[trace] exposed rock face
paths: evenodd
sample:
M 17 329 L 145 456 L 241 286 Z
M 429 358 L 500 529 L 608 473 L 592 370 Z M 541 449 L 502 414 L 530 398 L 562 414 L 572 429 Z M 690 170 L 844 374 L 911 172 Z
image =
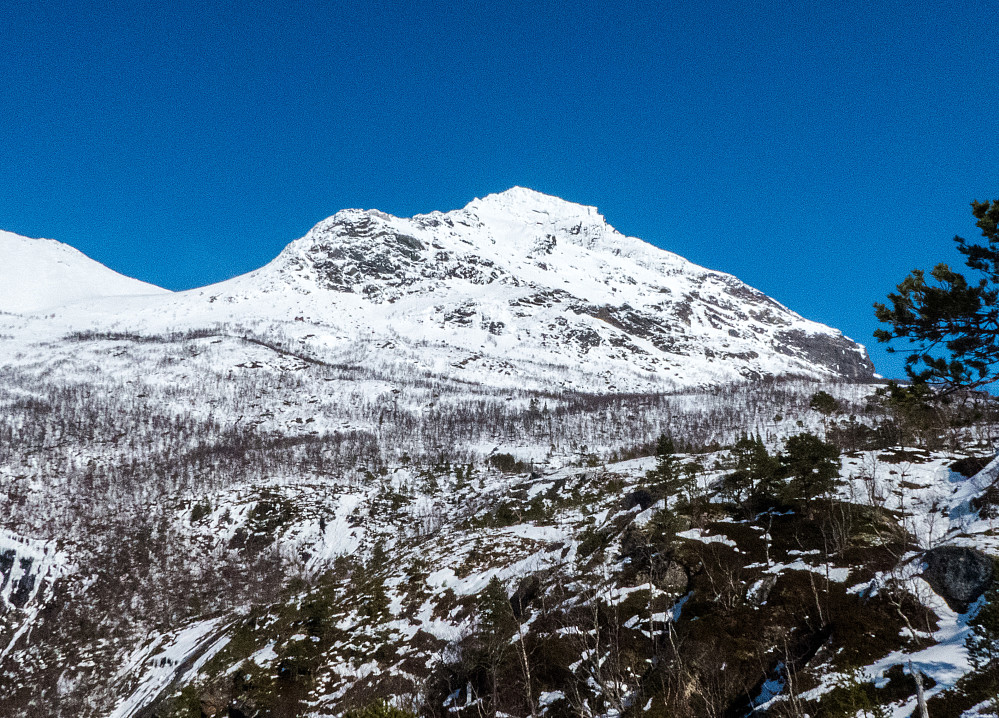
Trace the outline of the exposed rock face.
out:
M 20 559 L 20 566 L 22 574 L 15 584 L 9 598 L 11 604 L 18 608 L 23 608 L 27 603 L 35 586 L 36 576 L 31 571 L 33 559 L 29 558 Z
M 511 604 L 513 611 L 515 617 L 520 618 L 525 615 L 525 610 L 538 596 L 542 587 L 540 579 L 537 575 L 531 575 L 522 580 L 518 588 L 510 599 Z
M 628 493 L 625 497 L 623 503 L 623 508 L 627 510 L 632 508 L 638 506 L 644 511 L 656 503 L 656 498 L 649 490 L 640 488 Z
M 988 466 L 995 458 L 995 456 L 973 456 L 962 458 L 950 465 L 950 470 L 958 473 L 967 478 L 973 477 Z
M 774 347 L 780 353 L 790 356 L 800 356 L 818 365 L 831 367 L 846 378 L 857 380 L 869 379 L 874 373 L 874 365 L 866 355 L 857 355 L 854 343 L 845 337 L 820 334 L 809 334 L 797 329 L 778 333 Z
M 993 559 L 976 549 L 954 546 L 941 546 L 928 550 L 923 557 L 926 567 L 922 575 L 936 593 L 942 597 L 952 609 L 962 613 L 987 590 L 993 579 Z
M 757 606 L 765 604 L 777 582 L 777 575 L 771 575 L 762 579 L 755 584 L 749 587 L 746 598 L 752 605 Z

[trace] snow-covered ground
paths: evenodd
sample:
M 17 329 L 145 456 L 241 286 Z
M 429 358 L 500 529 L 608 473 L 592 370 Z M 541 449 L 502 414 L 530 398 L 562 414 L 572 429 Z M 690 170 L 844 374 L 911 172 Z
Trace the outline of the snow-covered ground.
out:
M 262 694 L 278 673 L 303 661 L 312 682 L 304 705 L 318 717 L 382 688 L 399 699 L 459 650 L 477 626 L 476 601 L 494 578 L 513 591 L 557 593 L 560 626 L 549 632 L 577 654 L 567 669 L 588 689 L 592 715 L 620 715 L 610 692 L 636 699 L 642 672 L 633 666 L 607 684 L 600 668 L 607 659 L 579 619 L 604 606 L 643 651 L 687 621 L 704 620 L 712 602 L 696 584 L 696 561 L 667 577 L 636 574 L 626 547 L 648 532 L 674 530 L 676 544 L 693 557 L 730 560 L 740 574 L 724 601 L 764 604 L 776 580 L 811 582 L 852 598 L 903 584 L 938 620 L 916 649 L 906 636 L 862 670 L 875 683 L 893 666 L 911 662 L 935 681 L 931 696 L 951 688 L 970 669 L 964 644 L 969 614 L 955 614 L 919 579 L 921 550 L 948 543 L 999 553 L 993 521 L 970 504 L 997 480 L 999 463 L 968 480 L 948 468 L 961 454 L 905 448 L 844 455 L 839 499 L 880 509 L 912 540 L 893 569 L 862 578 L 834 552 L 795 545 L 771 556 L 775 536 L 758 520 L 726 514 L 718 483 L 733 468 L 727 447 L 743 436 L 759 436 L 774 454 L 792 434 L 850 424 L 871 430 L 886 418 L 867 384 L 849 382 L 871 374 L 864 351 L 832 329 L 808 321 L 736 280 L 615 232 L 595 210 L 515 187 L 452 212 L 398 219 L 373 210 L 346 210 L 320 223 L 264 268 L 210 287 L 171 294 L 121 277 L 56 242 L 1 236 L 11 291 L 0 300 L 0 566 L 8 566 L 0 580 L 0 675 L 11 694 L 85 714 L 129 718 L 186 686 L 203 691 L 242 676 Z M 680 496 L 646 495 L 656 439 L 663 433 L 699 454 L 682 455 L 714 509 L 663 529 Z M 583 710 L 580 695 L 559 688 L 540 692 L 539 711 Z M 809 398 L 820 388 L 837 396 L 844 414 L 829 419 L 809 409 Z M 451 705 L 471 711 L 484 699 L 461 685 Z M 822 697 L 839 675 L 830 669 L 804 697 Z M 522 620 L 522 631 L 540 630 L 536 611 Z M 959 444 L 984 450 L 970 428 Z M 912 709 L 907 700 L 891 707 L 897 717 Z M 19 271 L 49 279 L 32 284 Z
M 0 229 L 0 313 L 29 313 L 44 312 L 70 304 L 102 297 L 118 298 L 145 295 L 162 296 L 170 293 L 166 290 L 122 275 L 87 257 L 74 248 L 55 240 L 26 238 Z

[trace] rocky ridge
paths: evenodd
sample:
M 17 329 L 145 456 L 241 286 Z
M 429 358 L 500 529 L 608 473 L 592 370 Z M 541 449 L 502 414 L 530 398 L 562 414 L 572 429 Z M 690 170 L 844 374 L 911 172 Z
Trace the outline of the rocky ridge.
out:
M 778 376 L 870 381 L 874 369 L 863 348 L 833 329 L 805 319 L 732 276 L 699 267 L 674 254 L 614 231 L 596 210 L 520 187 L 471 202 L 464 209 L 399 218 L 373 210 L 344 210 L 317 224 L 306 236 L 289 244 L 271 263 L 255 271 L 215 285 L 173 294 L 94 301 L 62 308 L 46 326 L 64 331 L 192 332 L 234 325 L 250 327 L 280 323 L 291 340 L 310 345 L 302 349 L 318 360 L 334 360 L 343 353 L 377 352 L 381 360 L 420 365 L 435 375 L 499 387 L 514 385 L 550 386 L 553 381 L 579 391 L 656 391 Z

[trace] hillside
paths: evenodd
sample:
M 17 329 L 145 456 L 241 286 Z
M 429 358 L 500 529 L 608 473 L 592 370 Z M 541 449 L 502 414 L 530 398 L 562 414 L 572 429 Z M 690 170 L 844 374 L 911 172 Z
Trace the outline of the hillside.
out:
M 908 661 L 926 673 L 932 705 L 964 706 L 938 715 L 961 715 L 987 698 L 965 648 L 970 606 L 950 605 L 926 578 L 927 550 L 948 544 L 994 554 L 994 465 L 977 475 L 963 456 L 987 451 L 976 428 L 936 439 L 940 426 L 920 424 L 864 398 L 869 387 L 822 385 L 838 394 L 843 414 L 829 420 L 807 408 L 815 383 L 781 383 L 729 391 L 607 399 L 569 395 L 524 397 L 515 404 L 488 394 L 438 412 L 411 405 L 376 409 L 369 429 L 333 428 L 309 382 L 343 384 L 345 375 L 319 365 L 292 365 L 185 387 L 152 379 L 110 391 L 98 374 L 72 386 L 31 381 L 35 393 L 6 397 L 2 486 L 9 507 L 3 537 L 3 714 L 124 716 L 336 715 L 380 697 L 400 702 L 426 715 L 476 715 L 492 706 L 509 715 L 540 715 L 742 715 L 755 703 L 779 715 L 795 706 L 823 706 L 820 715 L 851 715 L 826 709 L 869 683 L 894 716 L 909 715 L 915 699 Z M 786 477 L 760 495 L 753 460 L 735 441 L 744 429 L 760 433 L 770 455 L 788 451 L 788 437 L 808 429 L 836 443 L 843 484 L 813 498 L 796 498 Z M 675 457 L 680 484 L 661 474 L 657 458 L 626 458 L 655 451 L 653 437 L 664 430 L 691 443 Z M 162 363 L 185 363 L 211 340 L 195 338 L 163 354 Z M 499 611 L 501 643 L 489 644 L 489 611 Z M 898 441 L 936 446 L 931 450 L 897 447 Z M 241 422 L 218 420 L 238 407 L 240 412 Z M 25 385 L 8 372 L 7 390 Z M 340 412 L 373 412 L 359 404 Z M 529 680 L 517 656 L 527 655 Z
M 989 606 L 999 605 L 994 575 L 999 466 L 993 461 L 997 406 L 990 395 L 967 393 L 934 407 L 877 382 L 864 350 L 833 329 L 808 321 L 735 279 L 613 231 L 594 209 L 516 188 L 452 212 L 397 219 L 375 211 L 345 210 L 322 222 L 256 272 L 193 291 L 107 298 L 94 294 L 44 309 L 0 316 L 0 716 L 151 718 L 342 716 L 690 717 L 912 715 L 919 670 L 933 717 L 996 715 L 999 662 L 990 659 Z
M 0 230 L 0 256 L 2 263 L 0 270 L 0 312 L 17 313 L 46 311 L 64 305 L 104 297 L 118 297 L 142 295 L 161 295 L 168 292 L 153 285 L 121 275 L 89 258 L 70 246 L 53 240 L 28 238 Z

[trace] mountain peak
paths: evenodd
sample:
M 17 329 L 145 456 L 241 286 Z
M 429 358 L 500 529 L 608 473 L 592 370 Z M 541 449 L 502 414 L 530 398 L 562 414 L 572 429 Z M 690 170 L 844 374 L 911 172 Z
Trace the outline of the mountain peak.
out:
M 469 381 L 486 381 L 485 355 L 502 364 L 497 376 L 519 362 L 520 381 L 537 375 L 537 366 L 574 366 L 580 373 L 575 386 L 605 387 L 609 371 L 617 387 L 681 386 L 786 374 L 866 378 L 873 370 L 863 349 L 832 329 L 810 322 L 729 275 L 699 267 L 674 254 L 615 231 L 595 209 L 519 186 L 469 202 L 463 209 L 398 218 L 375 210 L 343 210 L 320 223 L 249 280 L 240 280 L 236 296 L 268 296 L 263 303 L 270 307 L 283 292 L 295 316 L 338 322 L 346 334 L 387 337 L 387 341 L 439 342 L 455 368 L 469 367 Z
M 464 211 L 480 216 L 489 216 L 502 215 L 511 219 L 525 220 L 537 223 L 548 221 L 574 218 L 592 223 L 606 223 L 595 207 L 578 204 L 531 189 L 519 186 L 515 186 L 505 191 L 487 195 L 483 198 L 477 198 L 465 206 Z
M 574 204 L 554 195 L 549 195 L 536 190 L 518 185 L 501 192 L 494 193 L 490 193 L 480 200 L 478 199 L 472 201 L 492 201 L 506 203 L 516 203 L 537 204 L 542 205 L 555 203 L 566 204 Z

